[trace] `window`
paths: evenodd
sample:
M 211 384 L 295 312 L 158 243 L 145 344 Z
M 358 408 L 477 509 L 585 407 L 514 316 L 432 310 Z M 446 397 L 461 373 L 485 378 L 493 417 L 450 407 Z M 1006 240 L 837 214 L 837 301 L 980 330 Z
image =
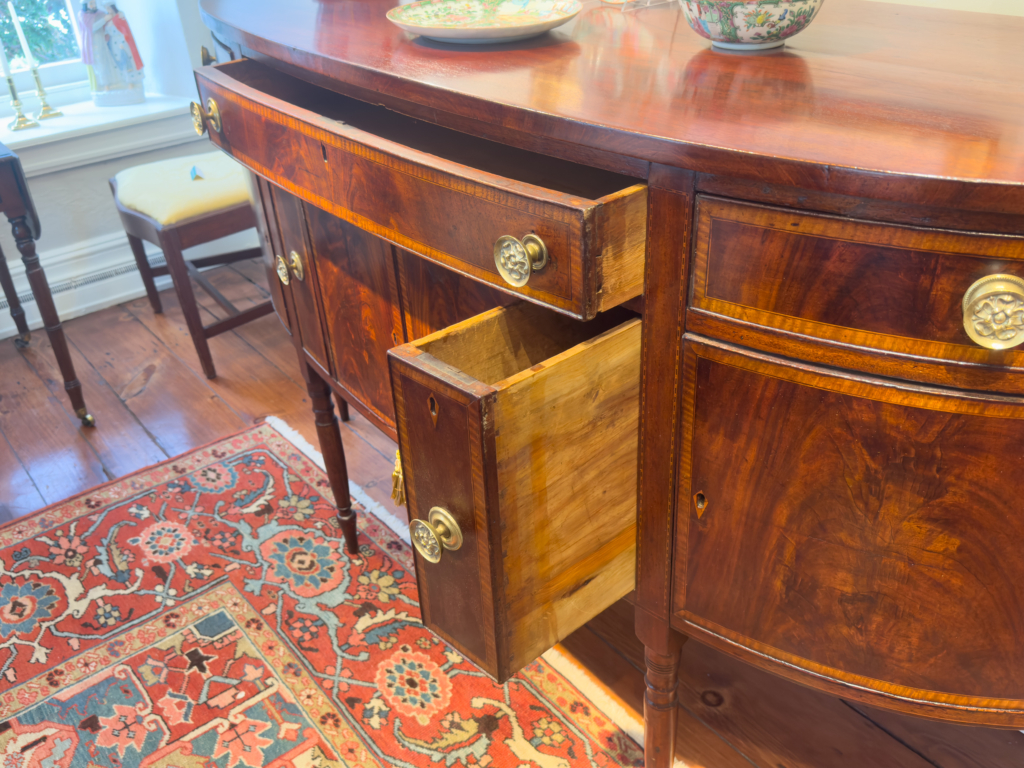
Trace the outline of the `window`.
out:
M 32 56 L 39 62 L 40 66 L 79 59 L 80 54 L 77 36 L 77 14 L 72 11 L 73 0 L 14 0 L 13 6 L 18 17 Z M 28 68 L 10 11 L 11 6 L 0 2 L 0 40 L 6 52 L 13 71 Z

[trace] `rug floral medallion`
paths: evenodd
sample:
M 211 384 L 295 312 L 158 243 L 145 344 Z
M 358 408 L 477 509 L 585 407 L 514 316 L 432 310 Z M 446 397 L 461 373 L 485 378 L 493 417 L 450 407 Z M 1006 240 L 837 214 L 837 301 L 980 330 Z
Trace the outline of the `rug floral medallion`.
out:
M 642 751 L 555 670 L 539 659 L 502 687 L 421 625 L 411 552 L 403 542 L 357 503 L 362 544 L 359 558 L 345 552 L 325 474 L 271 426 L 262 426 L 145 470 L 0 528 L 0 768 L 75 768 L 152 766 L 166 768 L 305 768 L 315 766 L 445 766 L 539 767 L 643 765 Z

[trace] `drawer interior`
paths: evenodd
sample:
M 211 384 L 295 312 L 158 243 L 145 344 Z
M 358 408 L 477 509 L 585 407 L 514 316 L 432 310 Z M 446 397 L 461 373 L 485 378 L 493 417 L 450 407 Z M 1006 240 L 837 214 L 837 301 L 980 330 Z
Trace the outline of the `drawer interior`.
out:
M 616 326 L 633 316 L 626 309 L 607 312 L 588 322 L 580 322 L 531 304 L 518 303 L 502 309 L 483 314 L 425 338 L 418 343 L 419 348 L 463 375 L 502 390 L 504 381 L 545 361 Z
M 413 149 L 482 171 L 517 181 L 592 200 L 612 195 L 638 183 L 638 179 L 493 142 L 412 118 L 384 107 L 357 100 L 281 72 L 254 61 L 244 59 L 217 66 L 219 71 L 271 97 Z

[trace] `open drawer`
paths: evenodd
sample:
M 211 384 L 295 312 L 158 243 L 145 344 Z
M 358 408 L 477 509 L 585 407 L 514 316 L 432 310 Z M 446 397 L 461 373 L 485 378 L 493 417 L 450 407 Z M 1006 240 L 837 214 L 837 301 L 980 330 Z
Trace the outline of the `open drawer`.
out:
M 524 302 L 486 312 L 389 352 L 393 393 L 424 622 L 501 682 L 634 588 L 636 485 L 641 320 L 620 309 L 583 324 Z
M 421 121 L 316 86 L 248 59 L 196 70 L 196 79 L 206 117 L 201 119 L 216 144 L 252 170 L 307 201 L 423 257 L 578 318 L 588 319 L 641 293 L 646 234 L 647 186 L 636 179 L 487 141 Z

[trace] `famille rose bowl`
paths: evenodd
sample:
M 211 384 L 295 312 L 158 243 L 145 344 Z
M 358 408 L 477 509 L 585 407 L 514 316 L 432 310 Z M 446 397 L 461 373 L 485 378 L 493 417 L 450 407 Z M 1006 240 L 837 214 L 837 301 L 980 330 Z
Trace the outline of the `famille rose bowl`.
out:
M 737 50 L 758 50 L 781 46 L 789 38 L 806 28 L 816 15 L 824 0 L 680 0 L 684 14 L 691 28 L 700 35 L 710 40 L 715 47 Z
M 439 41 L 464 44 L 478 44 L 511 42 L 536 36 L 567 22 L 578 14 L 583 7 L 578 0 L 419 0 L 393 9 L 386 14 L 390 21 L 408 32 Z

